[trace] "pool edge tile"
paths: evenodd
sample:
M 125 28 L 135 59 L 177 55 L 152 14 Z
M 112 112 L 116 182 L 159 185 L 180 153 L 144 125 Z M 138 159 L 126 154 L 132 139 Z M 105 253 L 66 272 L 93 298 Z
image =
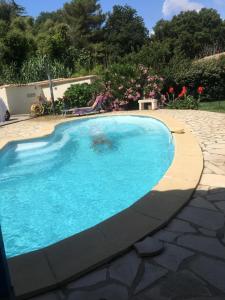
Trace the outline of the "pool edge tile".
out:
M 75 279 L 82 275 L 86 272 L 92 270 L 95 266 L 99 264 L 99 261 L 103 262 L 104 259 L 102 259 L 106 250 L 106 241 L 103 235 L 94 227 L 89 229 L 57 243 L 43 249 L 56 279 L 56 281 L 59 286 L 70 281 Z
M 15 257 L 8 260 L 9 268 L 12 280 L 12 283 L 14 287 L 14 291 L 17 299 L 23 299 L 34 296 L 37 293 L 45 292 L 53 288 L 57 288 L 57 283 L 53 273 L 49 266 L 48 262 L 43 250 L 40 250 L 32 252 L 26 254 Z

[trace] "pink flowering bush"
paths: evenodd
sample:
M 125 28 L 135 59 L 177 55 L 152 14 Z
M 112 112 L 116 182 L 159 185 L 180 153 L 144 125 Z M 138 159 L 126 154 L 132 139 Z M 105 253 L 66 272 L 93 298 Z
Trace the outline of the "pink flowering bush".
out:
M 138 107 L 138 100 L 145 98 L 143 97 L 150 98 L 148 97 L 154 98 L 161 99 L 161 92 L 164 80 L 162 78 L 152 74 L 152 70 L 142 65 L 135 66 L 126 64 L 113 64 L 103 75 L 103 80 L 110 88 L 111 94 L 113 99 L 112 103 L 112 107 L 114 110 L 127 109 L 133 109 Z
M 161 92 L 163 88 L 164 80 L 163 78 L 156 75 L 154 76 L 148 76 L 146 86 L 145 84 L 144 90 L 145 98 L 151 98 L 160 99 L 161 97 Z

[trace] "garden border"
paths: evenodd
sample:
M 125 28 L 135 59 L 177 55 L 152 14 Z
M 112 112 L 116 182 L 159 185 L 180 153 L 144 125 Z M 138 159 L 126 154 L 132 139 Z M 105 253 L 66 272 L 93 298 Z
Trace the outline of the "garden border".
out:
M 160 116 L 149 112 L 135 112 L 111 113 L 105 114 L 103 116 L 124 115 L 148 116 L 163 122 L 173 134 L 175 145 L 175 156 L 172 164 L 164 176 L 151 192 L 147 194 L 131 206 L 123 211 L 87 230 L 45 248 L 12 258 L 8 260 L 10 271 L 15 292 L 17 299 L 25 299 L 51 290 L 60 288 L 71 281 L 76 279 L 127 250 L 136 242 L 142 239 L 147 235 L 152 234 L 166 225 L 189 200 L 191 196 L 198 184 L 203 170 L 203 157 L 200 147 L 192 134 L 180 123 L 171 118 Z M 62 123 L 69 120 L 61 120 L 47 126 L 45 128 L 44 134 L 35 137 L 45 136 L 51 134 L 54 130 L 56 124 Z M 0 149 L 11 140 L 0 144 Z M 86 118 L 95 117 L 95 116 L 86 116 Z

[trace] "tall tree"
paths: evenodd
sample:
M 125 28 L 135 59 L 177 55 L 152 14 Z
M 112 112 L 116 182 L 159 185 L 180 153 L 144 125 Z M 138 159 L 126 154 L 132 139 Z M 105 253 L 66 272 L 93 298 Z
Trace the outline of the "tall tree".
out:
M 24 16 L 25 9 L 19 5 L 14 1 L 0 0 L 0 33 L 1 31 L 0 40 L 0 53 L 1 63 L 4 64 L 10 65 L 12 64 L 18 68 L 22 65 L 23 61 L 27 59 L 31 54 L 35 53 L 35 44 L 32 30 L 33 26 L 33 18 Z
M 205 54 L 205 48 L 212 48 L 216 47 L 220 51 L 225 50 L 225 31 L 224 22 L 221 18 L 219 14 L 213 9 L 208 9 L 204 8 L 199 12 L 193 11 L 183 12 L 178 15 L 173 17 L 171 21 L 160 20 L 156 25 L 154 29 L 155 34 L 152 40 L 154 42 L 159 42 L 163 44 L 165 43 L 170 45 L 171 52 L 171 56 L 177 53 L 181 54 L 188 58 L 193 58 L 198 57 Z
M 36 39 L 37 45 L 38 54 L 43 55 L 47 55 L 50 59 L 54 60 L 55 59 L 59 61 L 64 61 L 69 53 L 70 51 L 71 44 L 68 25 L 64 23 L 55 23 L 52 20 L 48 19 L 42 26 Z
M 97 43 L 102 40 L 102 26 L 106 16 L 102 12 L 101 7 L 97 0 L 73 0 L 69 3 L 66 3 L 63 8 L 62 13 L 66 23 L 69 25 L 71 33 L 71 38 L 73 46 L 77 48 L 83 48 L 87 47 L 91 43 Z
M 48 20 L 50 20 L 54 22 L 55 23 L 59 22 L 62 23 L 63 21 L 61 10 L 56 10 L 58 11 L 48 12 L 41 12 L 39 16 L 36 18 L 35 22 L 35 26 L 37 29 L 41 29 L 41 28 L 45 23 Z
M 23 15 L 25 12 L 25 8 L 19 5 L 13 0 L 0 0 L 0 19 L 6 21 L 6 22 L 10 22 L 12 19 L 12 18 Z
M 113 11 L 108 14 L 108 16 L 105 27 L 105 38 L 106 44 L 112 56 L 119 56 L 127 54 L 133 51 L 137 51 L 144 45 L 148 38 L 148 31 L 146 28 L 142 17 L 138 16 L 136 10 L 127 5 L 123 6 L 117 5 L 113 7 Z

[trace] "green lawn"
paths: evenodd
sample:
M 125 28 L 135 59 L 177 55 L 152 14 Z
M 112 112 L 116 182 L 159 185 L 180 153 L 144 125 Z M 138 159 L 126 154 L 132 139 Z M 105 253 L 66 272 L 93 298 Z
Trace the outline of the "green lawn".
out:
M 225 100 L 221 100 L 220 102 L 218 101 L 214 101 L 200 102 L 199 106 L 199 110 L 204 110 L 208 111 L 217 112 L 225 113 Z

